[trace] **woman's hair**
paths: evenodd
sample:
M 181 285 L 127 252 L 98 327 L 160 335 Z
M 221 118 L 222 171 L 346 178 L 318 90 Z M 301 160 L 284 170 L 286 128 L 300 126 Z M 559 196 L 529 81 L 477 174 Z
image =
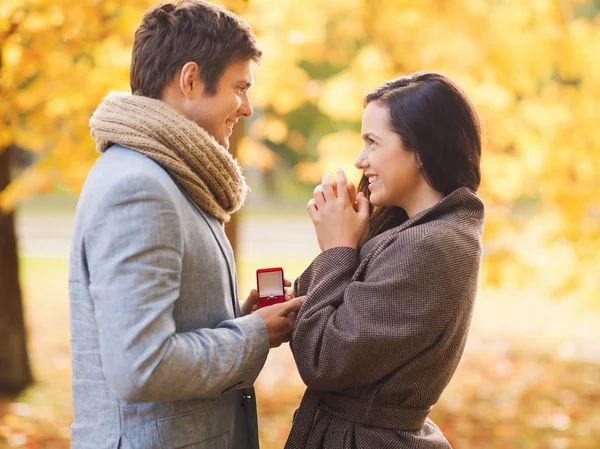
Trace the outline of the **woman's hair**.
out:
M 425 178 L 432 188 L 446 196 L 457 188 L 465 186 L 476 192 L 480 183 L 481 130 L 477 114 L 472 104 L 460 87 L 443 75 L 430 72 L 419 72 L 412 75 L 401 77 L 387 82 L 366 96 L 365 106 L 374 101 L 388 107 L 391 129 L 399 135 L 405 150 L 414 152 Z M 402 223 L 408 218 L 406 212 L 398 207 L 375 207 L 371 206 L 370 230 L 367 240 Z M 359 184 L 358 190 L 363 192 L 369 198 L 368 180 L 363 177 Z
M 196 62 L 199 67 L 201 80 L 205 83 L 206 94 L 215 94 L 220 78 L 230 63 L 238 61 L 252 60 L 259 64 L 262 53 L 255 36 L 247 23 L 223 8 L 202 0 L 178 0 L 173 3 L 161 3 L 147 10 L 140 25 L 135 34 L 130 73 L 130 86 L 133 94 L 159 99 L 164 88 L 187 62 Z

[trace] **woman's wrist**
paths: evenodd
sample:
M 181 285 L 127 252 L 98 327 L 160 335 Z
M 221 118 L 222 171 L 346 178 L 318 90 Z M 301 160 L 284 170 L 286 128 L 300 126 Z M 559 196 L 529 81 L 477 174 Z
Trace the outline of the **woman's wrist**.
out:
M 356 250 L 358 246 L 358 244 L 356 243 L 340 242 L 336 242 L 329 245 L 324 245 L 323 250 L 323 252 L 333 248 L 343 247 L 347 247 Z

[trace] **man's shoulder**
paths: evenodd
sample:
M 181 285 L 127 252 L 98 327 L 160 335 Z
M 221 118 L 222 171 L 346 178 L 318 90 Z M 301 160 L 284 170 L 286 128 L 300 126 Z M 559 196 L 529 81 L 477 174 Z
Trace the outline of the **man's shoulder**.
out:
M 160 164 L 148 157 L 133 150 L 118 145 L 114 145 L 104 152 L 98 159 L 90 171 L 84 185 L 84 190 L 110 190 L 121 187 L 126 189 L 134 186 L 143 187 L 161 187 L 166 190 L 174 192 L 178 190 L 172 178 Z
M 129 198 L 133 205 L 136 199 L 142 200 L 146 198 L 161 198 L 165 201 L 172 202 L 179 202 L 183 198 L 180 190 L 167 172 L 155 161 L 133 150 L 114 145 L 100 156 L 90 171 L 83 187 L 79 200 L 78 209 L 100 208 L 107 207 L 116 202 L 122 202 L 125 198 Z
M 104 171 L 104 175 L 109 174 L 113 174 L 113 176 L 118 178 L 124 175 L 131 175 L 147 173 L 153 176 L 168 177 L 167 172 L 154 160 L 134 150 L 118 145 L 113 145 L 100 156 L 94 165 L 90 174 L 92 174 L 96 171 Z

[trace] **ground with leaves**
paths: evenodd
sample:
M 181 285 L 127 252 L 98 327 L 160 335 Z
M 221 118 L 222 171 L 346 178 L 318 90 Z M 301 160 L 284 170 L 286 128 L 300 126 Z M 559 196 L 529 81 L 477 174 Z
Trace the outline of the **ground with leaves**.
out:
M 597 449 L 600 445 L 600 364 L 593 359 L 600 318 L 594 311 L 584 313 L 573 303 L 554 303 L 512 293 L 483 292 L 475 314 L 473 328 L 464 358 L 452 382 L 433 411 L 432 417 L 456 448 Z M 66 291 L 66 259 L 23 259 L 22 274 L 26 300 L 31 356 L 37 383 L 17 398 L 5 398 L 0 404 L 0 449 L 15 447 L 59 449 L 69 447 L 69 427 L 72 417 L 70 405 L 70 370 L 67 296 Z M 265 369 L 257 381 L 262 449 L 282 448 L 290 426 L 291 416 L 301 397 L 303 389 L 288 348 L 285 344 L 270 354 Z M 242 286 L 250 284 L 251 270 L 241 268 Z

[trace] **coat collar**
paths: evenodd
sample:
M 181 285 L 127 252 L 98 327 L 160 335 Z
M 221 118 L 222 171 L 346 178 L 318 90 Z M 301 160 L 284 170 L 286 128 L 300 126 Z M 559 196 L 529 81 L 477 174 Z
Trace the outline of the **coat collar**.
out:
M 355 279 L 360 275 L 371 259 L 401 232 L 409 228 L 446 215 L 449 219 L 470 217 L 478 221 L 483 221 L 485 214 L 485 207 L 483 202 L 469 187 L 460 187 L 447 195 L 435 205 L 415 215 L 397 227 L 390 229 L 366 242 L 361 249 L 361 253 L 369 255 L 361 260 L 359 267 L 355 273 Z
M 484 209 L 484 205 L 481 199 L 468 187 L 460 187 L 447 195 L 435 205 L 430 208 L 420 212 L 396 228 L 398 232 L 434 217 L 444 215 L 450 213 L 462 216 L 470 216 L 474 218 L 483 219 L 485 214 Z

